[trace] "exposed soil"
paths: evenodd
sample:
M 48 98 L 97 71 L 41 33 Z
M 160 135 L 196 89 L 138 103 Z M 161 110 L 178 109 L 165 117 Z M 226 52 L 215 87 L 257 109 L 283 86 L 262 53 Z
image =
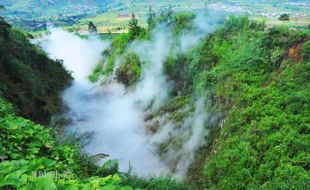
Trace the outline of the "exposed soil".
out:
M 294 46 L 289 49 L 288 53 L 288 57 L 297 61 L 302 61 L 301 50 L 303 43 L 304 42 L 300 42 L 298 43 Z

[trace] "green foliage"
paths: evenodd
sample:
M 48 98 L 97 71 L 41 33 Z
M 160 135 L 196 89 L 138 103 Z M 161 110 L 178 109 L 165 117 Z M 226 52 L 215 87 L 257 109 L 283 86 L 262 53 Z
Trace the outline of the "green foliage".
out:
M 167 7 L 169 8 L 165 8 L 161 10 L 160 14 L 157 18 L 156 21 L 157 19 L 156 23 L 162 23 L 167 22 L 167 23 L 171 22 L 172 18 L 174 14 L 174 13 L 171 6 Z
M 59 163 L 55 165 L 55 168 L 59 168 L 73 164 L 73 160 L 75 153 L 73 148 L 68 146 L 58 144 L 53 137 L 51 128 L 45 128 L 30 121 L 20 117 L 13 115 L 10 109 L 6 109 L 4 117 L 0 118 L 0 133 L 1 131 L 0 140 L 1 138 L 0 147 L 1 147 L 0 152 L 1 156 L 6 160 L 11 160 L 26 159 L 30 160 L 39 157 L 44 157 L 55 160 L 59 161 Z M 5 103 L 1 101 L 1 108 L 5 108 L 9 106 Z
M 125 50 L 127 46 L 130 41 L 130 35 L 125 33 L 117 36 L 113 39 L 110 49 L 108 49 L 105 53 L 106 57 L 106 61 L 103 68 L 102 73 L 104 76 L 108 76 L 113 73 L 114 68 L 115 60 L 117 56 L 125 52 Z M 98 67 L 100 68 L 99 66 L 95 68 L 97 69 Z
M 302 52 L 301 53 L 303 58 L 307 61 L 309 61 L 310 59 L 310 40 L 306 41 L 302 46 Z
M 26 160 L 12 161 L 7 161 L 0 163 L 0 187 L 6 189 L 32 189 L 41 190 L 72 189 L 89 189 L 112 190 L 132 190 L 134 189 L 128 186 L 121 185 L 122 180 L 118 174 L 110 175 L 104 178 L 98 177 L 83 178 L 83 179 L 75 177 L 71 172 L 63 173 L 57 173 L 53 167 L 55 162 L 51 160 L 41 158 L 39 159 L 35 159 L 30 161 Z M 41 174 L 40 170 L 44 170 L 47 174 L 39 175 Z
M 61 60 L 53 61 L 47 58 L 47 56 L 35 46 L 29 43 L 24 34 L 18 31 L 12 29 L 10 25 L 0 18 L 0 76 L 0 91 L 3 96 L 14 105 L 18 112 L 20 114 L 37 122 L 45 124 L 49 121 L 51 115 L 60 111 L 62 101 L 59 95 L 60 92 L 67 86 L 71 79 L 70 74 L 65 70 Z
M 290 19 L 290 18 L 289 14 L 281 14 L 279 18 L 277 18 L 281 21 L 289 21 Z
M 310 156 L 308 151 L 309 139 L 306 134 L 309 132 L 309 109 L 305 108 L 309 106 L 309 78 L 305 77 L 309 74 L 309 61 L 302 66 L 286 66 L 278 78 L 274 75 L 270 76 L 272 81 L 269 85 L 257 86 L 253 83 L 246 84 L 242 81 L 234 81 L 241 87 L 239 91 L 243 93 L 233 92 L 230 93 L 230 97 L 234 103 L 234 107 L 229 112 L 226 119 L 225 127 L 220 140 L 214 147 L 217 151 L 206 163 L 205 169 L 206 179 L 210 187 L 239 189 L 252 188 L 256 189 L 260 188 L 267 189 L 308 189 L 309 174 L 307 170 L 307 163 L 309 163 Z M 247 74 L 247 78 L 257 77 L 258 74 Z M 236 74 L 230 73 L 238 80 Z M 225 88 L 229 93 L 230 89 Z
M 81 154 L 79 151 L 79 147 L 73 144 L 60 144 L 56 141 L 51 128 L 45 128 L 30 121 L 20 117 L 15 116 L 12 112 L 10 106 L 0 99 L 1 116 L 0 123 L 0 189 L 40 189 L 44 190 L 51 189 L 102 189 L 129 190 L 133 188 L 121 184 L 123 180 L 119 177 L 117 163 L 113 161 L 108 162 L 99 168 L 96 166 L 93 175 L 98 175 L 103 177 L 85 177 L 88 173 L 86 164 L 85 160 L 81 162 Z M 85 176 L 82 178 L 79 176 Z
M 310 141 L 306 134 L 309 132 L 309 107 L 310 102 L 309 95 L 310 90 L 309 81 L 309 62 L 305 61 L 300 65 L 286 59 L 288 48 L 304 38 L 306 34 L 280 27 L 266 30 L 260 27 L 251 27 L 251 23 L 242 19 L 241 21 L 228 21 L 228 28 L 222 28 L 226 33 L 218 31 L 214 35 L 221 37 L 219 42 L 213 35 L 206 44 L 206 48 L 210 48 L 206 56 L 214 56 L 215 43 L 225 43 L 225 51 L 220 51 L 221 56 L 215 52 L 215 59 L 208 58 L 210 67 L 202 72 L 195 82 L 195 89 L 202 91 L 208 89 L 212 91 L 208 96 L 213 102 L 213 110 L 219 110 L 225 114 L 225 122 L 219 138 L 213 145 L 212 153 L 205 163 L 204 171 L 206 187 L 213 189 L 308 189 L 310 180 L 306 162 L 310 161 L 310 157 L 307 151 Z M 234 28 L 235 24 L 240 29 Z
M 176 14 L 175 14 L 172 19 L 173 29 L 174 33 L 178 35 L 179 34 L 183 32 L 190 31 L 192 28 L 193 30 L 193 21 L 195 17 L 195 14 L 186 12 L 181 12 Z
M 115 62 L 117 61 L 117 57 L 123 54 L 126 54 L 128 50 L 127 47 L 129 43 L 136 39 L 141 41 L 145 40 L 149 40 L 151 35 L 150 30 L 146 30 L 142 28 L 138 25 L 138 21 L 133 12 L 132 18 L 129 23 L 129 32 L 121 34 L 115 37 L 112 41 L 111 47 L 107 50 L 104 54 L 106 58 L 104 64 L 100 63 L 97 66 L 93 71 L 89 78 L 93 82 L 97 82 L 101 75 L 108 77 L 112 75 L 115 68 Z M 153 15 L 152 27 L 160 23 L 165 22 L 171 26 L 175 35 L 179 35 L 184 32 L 189 31 L 193 26 L 192 22 L 195 17 L 194 13 L 189 13 L 183 12 L 175 14 L 176 15 L 172 14 L 172 10 L 168 9 L 161 14 L 157 17 L 155 17 L 154 13 L 150 12 L 148 13 Z M 136 61 L 134 61 L 134 68 L 128 70 L 134 71 L 134 83 L 128 82 L 132 80 L 132 74 L 126 74 L 124 69 L 128 69 L 130 65 L 126 64 L 120 64 L 125 66 L 119 70 L 117 78 L 122 82 L 126 82 L 123 84 L 129 85 L 134 84 L 136 79 L 140 74 L 141 68 L 136 67 Z M 172 64 L 169 69 L 169 65 L 165 68 L 167 73 L 173 68 Z M 176 70 L 172 72 L 176 73 L 180 71 Z M 180 64 L 180 67 L 186 68 L 185 67 Z M 186 74 L 182 75 L 186 77 Z M 121 72 L 119 71 L 124 70 Z
M 310 116 L 309 55 L 309 31 L 295 30 L 281 26 L 266 29 L 264 23 L 251 21 L 246 17 L 230 17 L 220 28 L 197 45 L 192 51 L 169 56 L 164 65 L 164 71 L 169 81 L 173 84 L 172 99 L 157 112 L 149 115 L 147 119 L 169 113 L 170 119 L 174 122 L 180 122 L 191 113 L 192 99 L 203 96 L 209 101 L 210 107 L 209 112 L 215 116 L 212 126 L 222 125 L 222 129 L 216 129 L 209 138 L 217 138 L 206 140 L 211 143 L 202 155 L 198 165 L 200 176 L 194 176 L 200 185 L 198 189 L 206 188 L 215 189 L 309 189 L 309 169 L 310 156 L 308 151 L 310 142 L 309 136 Z M 156 18 L 156 22 L 166 22 L 173 27 L 174 34 L 178 35 L 191 30 L 193 15 L 181 13 L 176 15 L 165 16 L 163 14 Z M 122 63 L 118 72 L 119 80 L 128 85 L 135 84 L 129 82 L 132 77 L 127 72 L 142 66 L 127 66 L 133 63 L 129 60 L 127 64 Z M 304 60 L 298 63 L 288 58 L 288 49 L 302 43 L 301 54 Z M 132 178 L 126 183 L 134 187 L 138 184 L 145 188 L 152 188 L 150 180 L 145 186 L 143 178 Z M 117 44 L 114 48 L 118 52 L 111 54 L 114 62 L 116 55 L 126 53 L 126 45 Z M 164 143 L 159 145 L 159 152 L 165 152 L 168 144 Z M 152 126 L 152 131 L 156 131 L 158 126 Z M 168 189 L 164 185 L 160 188 Z M 178 143 L 173 141 L 167 143 Z
M 106 162 L 101 166 L 97 169 L 96 174 L 100 176 L 105 176 L 112 175 L 116 173 L 118 173 L 119 169 L 118 168 L 118 161 L 116 160 L 110 160 Z
M 57 139 L 54 137 L 55 129 L 51 128 L 46 128 L 21 117 L 15 116 L 9 104 L 0 99 L 0 172 L 0 189 L 8 190 L 15 189 L 35 189 L 39 190 L 68 189 L 96 189 L 117 190 L 150 189 L 158 190 L 167 189 L 188 189 L 190 188 L 169 178 L 157 178 L 150 177 L 140 178 L 129 173 L 125 174 L 118 171 L 118 165 L 117 161 L 113 160 L 108 161 L 99 167 L 93 164 L 95 158 L 86 154 L 81 151 L 81 146 L 74 140 L 70 142 L 73 137 L 67 136 L 63 139 L 62 135 L 57 133 Z M 79 140 L 85 137 L 78 137 Z
M 101 62 L 99 62 L 96 66 L 94 70 L 92 71 L 91 75 L 88 76 L 90 77 L 88 77 L 90 81 L 94 83 L 98 81 L 102 71 L 103 63 Z
M 150 6 L 147 12 L 147 20 L 148 28 L 151 29 L 155 27 L 155 25 L 154 21 L 156 17 L 156 13 L 153 11 L 151 7 Z
M 189 185 L 178 182 L 177 181 L 167 177 L 147 177 L 143 178 L 131 175 L 125 180 L 122 182 L 126 185 L 128 185 L 134 188 L 140 188 L 150 190 L 190 190 L 192 189 Z
M 310 134 L 310 92 L 309 31 L 292 30 L 281 26 L 266 29 L 263 23 L 251 21 L 246 17 L 230 17 L 217 31 L 203 39 L 192 51 L 169 56 L 164 65 L 165 74 L 173 86 L 171 100 L 156 113 L 150 114 L 148 119 L 166 114 L 174 123 L 181 123 L 193 110 L 193 101 L 202 96 L 208 100 L 209 114 L 215 117 L 210 125 L 218 126 L 208 138 L 208 148 L 203 147 L 195 171 L 199 170 L 200 176 L 194 176 L 200 189 L 309 189 Z M 155 189 L 191 189 L 187 185 L 168 178 L 147 177 L 141 178 L 129 173 L 124 174 L 118 171 L 118 163 L 112 159 L 100 167 L 93 163 L 97 158 L 83 153 L 77 143 L 59 143 L 51 130 L 14 115 L 11 106 L 0 99 L 0 158 L 6 161 L 0 163 L 0 187 L 7 189 L 21 188 L 28 189 L 132 189 L 136 188 Z M 98 65 L 89 79 L 95 82 L 99 80 L 101 74 L 108 76 L 114 71 L 118 55 L 124 55 L 116 72 L 116 79 L 128 86 L 134 85 L 140 77 L 142 66 L 137 55 L 127 52 L 127 46 L 134 39 L 144 40 L 149 38 L 149 31 L 140 31 L 136 33 L 132 31 L 127 34 L 121 34 L 114 38 L 111 47 L 104 53 L 107 61 Z M 19 57 L 25 57 L 22 51 L 11 55 L 7 46 L 0 46 L 1 54 L 0 61 L 4 60 L 9 63 L 4 73 L 10 73 L 10 75 L 2 75 L 0 80 L 4 80 L 2 89 L 9 89 L 9 77 L 16 77 L 14 81 L 16 89 L 25 89 L 15 105 L 23 104 L 29 106 L 28 101 L 21 98 L 43 96 L 47 106 L 41 109 L 38 105 L 41 112 L 52 113 L 59 109 L 55 105 L 52 93 L 39 93 L 46 84 L 38 83 L 42 77 L 32 70 L 40 65 L 28 65 Z M 173 15 L 169 11 L 157 18 L 156 22 L 166 22 L 173 27 L 174 34 L 178 35 L 191 30 L 193 15 L 184 13 Z M 10 25 L 2 25 L 0 43 L 25 45 L 24 36 L 11 30 Z M 32 172 L 49 171 L 65 172 L 71 170 L 71 179 L 56 179 L 49 174 L 41 178 L 33 177 Z M 298 62 L 288 58 L 288 49 L 302 43 L 301 53 L 302 59 Z M 28 52 L 35 52 L 31 59 L 52 62 L 32 47 Z M 159 152 L 166 152 L 168 143 L 180 145 L 177 138 L 167 143 L 159 144 Z M 50 86 L 58 85 L 45 78 Z M 46 74 L 46 68 L 39 69 L 40 73 Z M 53 73 L 62 72 L 53 68 Z M 10 92 L 2 90 L 4 96 Z M 134 28 L 138 23 L 131 23 Z M 2 55 L 9 55 L 7 59 Z
M 4 100 L 0 98 L 0 118 L 2 118 L 8 115 L 8 114 L 12 114 L 13 113 L 13 109 L 11 105 L 7 104 Z
M 88 24 L 88 29 L 89 33 L 97 33 L 98 31 L 98 30 L 94 23 L 90 21 Z
M 254 22 L 245 17 L 230 17 L 218 30 L 206 38 L 191 51 L 184 54 L 170 56 L 165 63 L 164 68 L 169 80 L 173 81 L 174 95 L 187 94 L 198 96 L 203 96 L 210 101 L 210 114 L 214 114 L 218 121 L 217 125 L 223 125 L 222 130 L 216 130 L 218 134 L 214 134 L 211 138 L 218 138 L 209 141 L 213 143 L 210 147 L 209 153 L 205 152 L 204 164 L 199 163 L 200 169 L 204 165 L 203 175 L 194 180 L 203 181 L 198 188 L 223 189 L 308 189 L 310 177 L 307 169 L 310 157 L 308 151 L 310 142 L 308 136 L 310 123 L 309 116 L 310 94 L 308 48 L 309 31 L 293 30 L 282 26 L 266 29 L 263 23 Z M 172 101 L 162 108 L 162 114 L 170 113 L 174 121 L 181 121 L 183 112 L 177 110 L 185 106 L 176 104 Z M 305 60 L 300 64 L 288 59 L 288 50 L 302 42 L 303 42 L 301 54 Z M 165 150 L 167 144 L 161 144 L 159 150 Z M 173 98 L 174 102 L 180 102 Z M 184 104 L 189 105 L 190 101 Z
M 192 28 L 193 30 L 193 21 L 195 17 L 195 14 L 193 13 L 187 12 L 183 12 L 173 13 L 171 6 L 169 9 L 165 9 L 154 19 L 153 20 L 153 24 L 151 25 L 155 26 L 159 24 L 165 24 L 169 26 L 171 26 L 172 30 L 176 36 L 177 35 L 178 35 L 191 30 Z
M 4 5 L 0 5 L 0 10 L 5 10 L 5 6 Z
M 115 74 L 116 76 L 117 81 L 122 83 L 126 86 L 130 86 L 134 84 L 139 80 L 141 73 L 141 65 L 139 56 L 133 53 L 132 53 L 124 56 L 121 62 L 119 67 L 117 69 Z
M 136 18 L 134 13 L 132 13 L 132 17 L 130 21 L 129 22 L 129 35 L 131 40 L 135 39 L 138 35 L 139 36 L 140 33 L 142 29 L 141 28 L 138 24 L 138 20 Z
M 1 41 L 0 42 L 3 43 L 3 41 L 9 39 L 11 29 L 11 25 L 6 22 L 5 22 L 4 18 L 0 16 L 0 36 L 1 34 L 2 38 L 0 38 Z M 5 47 L 1 47 L 2 52 L 4 48 Z

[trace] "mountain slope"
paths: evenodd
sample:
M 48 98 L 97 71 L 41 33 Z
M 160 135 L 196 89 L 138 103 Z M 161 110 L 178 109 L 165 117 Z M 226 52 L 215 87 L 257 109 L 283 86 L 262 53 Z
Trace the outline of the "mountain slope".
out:
M 18 113 L 32 120 L 43 124 L 47 124 L 51 115 L 57 112 L 59 112 L 62 105 L 62 101 L 60 95 L 61 91 L 69 84 L 71 77 L 69 73 L 64 68 L 61 61 L 54 61 L 49 59 L 46 54 L 33 45 L 29 43 L 24 34 L 11 28 L 11 26 L 5 22 L 1 16 L 0 19 L 0 90 L 0 95 L 13 104 L 17 110 Z
M 105 4 L 110 2 L 113 0 L 25 0 L 27 1 L 19 0 L 4 0 L 0 3 L 9 8 L 12 8 L 19 9 L 17 8 L 24 9 L 31 7 L 47 7 L 54 8 L 59 6 L 74 5 L 93 5 L 91 6 Z
M 309 189 L 310 140 L 309 136 L 310 124 L 310 62 L 309 58 L 310 50 L 310 33 L 308 29 L 302 30 L 296 30 L 281 26 L 267 28 L 263 23 L 252 21 L 245 17 L 231 17 L 220 27 L 216 31 L 204 38 L 192 49 L 184 53 L 176 53 L 172 50 L 164 64 L 165 75 L 169 81 L 171 93 L 169 101 L 157 111 L 153 112 L 146 117 L 151 135 L 158 132 L 163 139 L 158 143 L 157 153 L 164 159 L 173 157 L 169 152 L 174 151 L 173 155 L 177 155 L 170 166 L 172 172 L 176 171 L 175 166 L 182 157 L 178 153 L 186 142 L 186 129 L 196 127 L 193 121 L 188 128 L 183 128 L 182 124 L 187 122 L 187 117 L 193 110 L 193 101 L 203 98 L 207 100 L 206 109 L 210 118 L 209 122 L 204 123 L 203 133 L 209 134 L 204 136 L 205 145 L 201 146 L 197 157 L 188 174 L 190 181 L 199 189 Z M 106 63 L 97 66 L 91 78 L 97 80 L 103 75 L 103 80 L 115 77 L 126 85 L 130 84 L 132 88 L 137 88 L 134 83 L 130 83 L 133 77 L 140 77 L 132 74 L 139 70 L 134 62 L 120 61 L 119 65 L 114 65 L 114 60 L 121 59 L 131 52 L 130 46 L 123 45 L 131 42 L 131 33 L 118 36 L 112 43 L 112 47 L 107 52 Z M 191 19 L 186 15 L 169 18 L 172 30 L 178 28 L 178 32 L 182 34 L 191 29 Z M 149 36 L 143 31 L 136 35 L 139 40 L 148 40 Z M 126 71 L 120 73 L 128 73 L 118 78 L 118 69 Z

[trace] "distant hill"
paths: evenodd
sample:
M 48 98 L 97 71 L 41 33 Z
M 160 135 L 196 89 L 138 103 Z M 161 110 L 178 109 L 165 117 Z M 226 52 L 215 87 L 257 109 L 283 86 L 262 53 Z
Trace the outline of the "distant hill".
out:
M 0 0 L 0 5 L 5 5 L 5 11 L 1 11 L 0 14 L 4 16 L 9 23 L 20 29 L 28 31 L 41 29 L 41 27 L 37 26 L 38 22 L 34 23 L 34 21 L 41 21 L 39 25 L 47 21 L 57 26 L 68 26 L 75 24 L 79 20 L 84 17 L 88 17 L 100 14 L 107 10 L 108 5 L 114 1 L 112 0 Z
M 2 0 L 0 4 L 2 4 L 9 9 L 19 9 L 23 10 L 29 8 L 45 8 L 49 7 L 52 8 L 56 8 L 61 6 L 74 5 L 100 5 L 104 5 L 104 4 L 112 2 L 112 0 Z

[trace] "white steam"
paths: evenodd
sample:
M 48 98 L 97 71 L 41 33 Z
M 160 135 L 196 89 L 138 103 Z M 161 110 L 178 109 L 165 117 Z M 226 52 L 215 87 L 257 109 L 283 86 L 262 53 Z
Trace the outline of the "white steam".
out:
M 207 15 L 204 13 L 197 13 L 194 19 L 193 24 L 194 29 L 187 33 L 183 35 L 179 38 L 180 45 L 179 46 L 179 50 L 182 54 L 192 48 L 203 39 L 206 35 L 211 33 L 215 31 L 218 26 L 219 21 L 222 16 L 223 15 L 217 12 L 211 12 Z
M 144 109 L 152 102 L 152 106 L 153 110 L 159 109 L 168 99 L 169 89 L 169 85 L 163 73 L 163 65 L 169 53 L 171 47 L 170 36 L 168 36 L 169 32 L 164 27 L 158 27 L 153 33 L 152 41 L 142 41 L 144 42 L 135 41 L 128 49 L 139 55 L 141 63 L 144 63 L 143 67 L 141 80 L 138 83 L 135 90 L 132 95 L 139 101 L 143 103 Z
M 53 58 L 63 59 L 65 64 L 68 69 L 73 71 L 73 75 L 75 80 L 72 86 L 65 91 L 63 98 L 66 104 L 71 109 L 67 115 L 73 122 L 69 127 L 76 129 L 81 132 L 93 132 L 94 134 L 89 145 L 85 149 L 92 154 L 104 153 L 110 155 L 109 159 L 117 159 L 120 165 L 120 169 L 124 171 L 128 169 L 130 164 L 134 167 L 134 171 L 141 175 L 146 174 L 160 174 L 166 171 L 164 166 L 153 152 L 153 147 L 149 144 L 146 136 L 145 136 L 143 111 L 137 103 L 141 102 L 146 105 L 159 91 L 160 86 L 157 85 L 154 77 L 148 77 L 140 82 L 141 89 L 133 92 L 126 92 L 124 86 L 118 83 L 114 82 L 101 86 L 89 83 L 87 77 L 91 72 L 92 68 L 97 64 L 101 57 L 101 52 L 109 46 L 95 38 L 88 40 L 82 39 L 74 35 L 59 29 L 52 29 L 50 33 L 46 38 L 43 47 L 49 54 Z M 149 50 L 155 52 L 161 48 L 160 44 L 154 46 L 150 44 Z M 155 57 L 161 61 L 156 67 L 163 63 L 164 58 Z M 158 75 L 160 68 L 156 68 L 154 75 Z M 145 72 L 151 72 L 146 69 Z
M 159 128 L 155 134 L 149 135 L 146 130 L 145 115 L 145 110 L 158 111 L 169 99 L 169 91 L 171 84 L 167 81 L 163 72 L 164 63 L 171 52 L 185 52 L 196 45 L 200 40 L 215 29 L 214 21 L 197 16 L 195 22 L 197 30 L 175 38 L 169 28 L 165 26 L 159 26 L 153 31 L 151 40 L 145 41 L 133 41 L 126 51 L 135 53 L 139 56 L 142 63 L 142 76 L 134 88 L 126 88 L 112 79 L 106 85 L 93 84 L 88 81 L 88 77 L 94 67 L 102 58 L 101 53 L 109 46 L 109 42 L 103 42 L 94 37 L 90 39 L 82 39 L 77 36 L 59 29 L 52 29 L 49 35 L 45 37 L 42 46 L 51 58 L 64 60 L 65 67 L 73 72 L 74 80 L 73 85 L 64 92 L 63 98 L 70 111 L 65 115 L 73 121 L 68 127 L 82 132 L 94 132 L 92 138 L 85 150 L 92 154 L 104 153 L 109 155 L 109 159 L 118 159 L 121 170 L 126 171 L 131 163 L 135 172 L 141 175 L 154 174 L 165 174 L 171 171 L 178 177 L 184 177 L 190 165 L 194 160 L 195 154 L 204 142 L 204 138 L 208 132 L 204 127 L 209 118 L 204 109 L 205 105 L 203 100 L 198 100 L 193 106 L 195 111 L 191 113 L 179 123 L 173 122 L 168 115 L 162 116 L 151 121 L 159 123 Z M 162 155 L 158 156 L 158 144 L 168 143 L 168 149 Z M 115 65 L 119 65 L 122 55 L 116 59 Z M 182 143 L 169 144 L 171 139 Z M 187 107 L 180 110 L 186 112 L 191 108 Z
M 107 48 L 109 45 L 109 43 L 99 41 L 96 37 L 92 37 L 88 40 L 82 39 L 80 37 L 56 28 L 52 28 L 50 31 L 50 35 L 44 37 L 45 43 L 41 43 L 46 52 L 48 52 L 51 58 L 55 59 L 60 59 L 64 60 L 66 67 L 72 71 L 73 71 L 73 76 L 76 81 L 85 81 L 87 77 L 91 72 L 94 67 L 101 58 L 100 52 Z
M 175 175 L 175 177 L 182 178 L 186 176 L 188 169 L 195 158 L 195 154 L 201 146 L 205 144 L 204 138 L 208 135 L 209 131 L 205 128 L 205 124 L 211 119 L 208 115 L 205 110 L 205 102 L 202 98 L 195 103 L 194 107 L 195 111 L 191 113 L 180 122 L 174 122 L 168 117 L 153 118 L 153 122 L 158 122 L 160 127 L 156 134 L 151 138 L 151 142 L 158 145 L 165 144 L 167 151 L 161 153 L 161 157 L 168 165 L 170 169 Z M 180 115 L 183 111 L 183 113 L 188 112 L 190 108 L 186 106 L 184 109 L 179 111 Z

